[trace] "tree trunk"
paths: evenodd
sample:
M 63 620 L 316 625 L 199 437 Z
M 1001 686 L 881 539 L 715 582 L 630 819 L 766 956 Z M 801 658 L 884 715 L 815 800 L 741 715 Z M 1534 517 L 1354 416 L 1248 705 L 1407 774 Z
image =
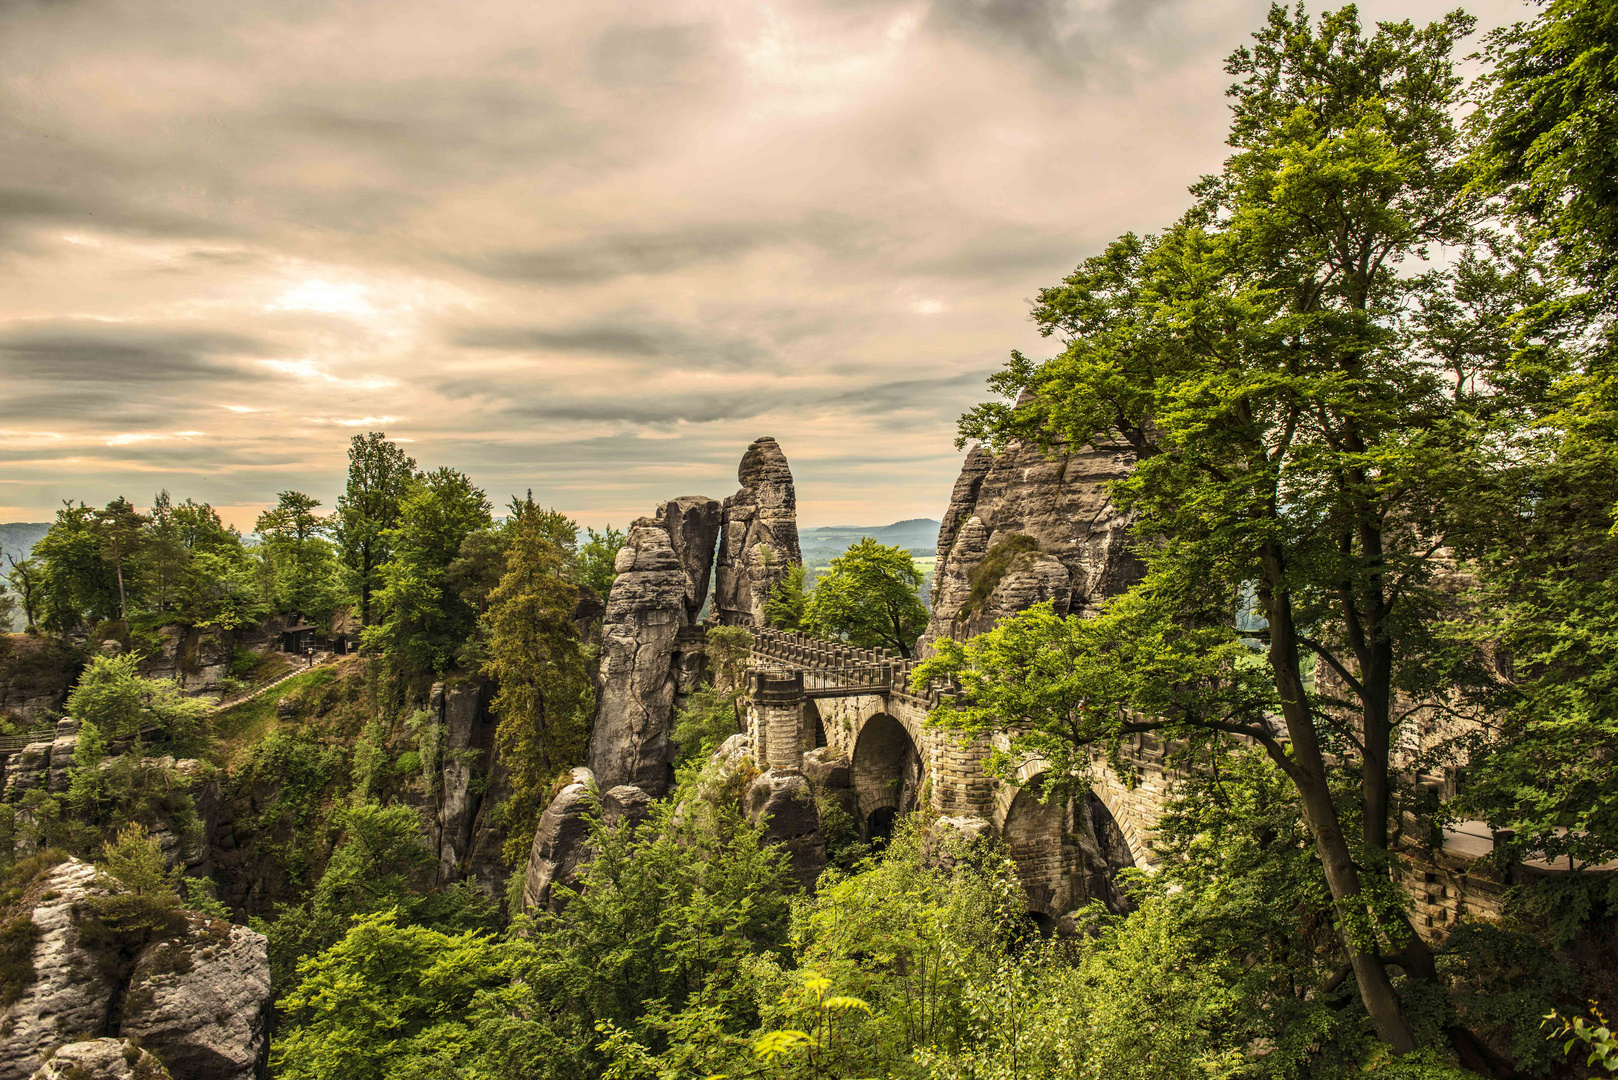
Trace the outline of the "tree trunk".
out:
M 124 582 L 122 574 L 121 559 L 115 559 L 115 570 L 118 586 L 120 598 L 120 619 L 127 621 L 127 607 Z
M 1324 763 L 1302 677 L 1298 641 L 1289 598 L 1282 584 L 1284 569 L 1280 554 L 1270 547 L 1264 554 L 1265 581 L 1262 591 L 1268 609 L 1270 637 L 1269 657 L 1293 752 L 1291 763 L 1282 763 L 1300 795 L 1305 819 L 1314 840 L 1337 911 L 1335 920 L 1356 979 L 1360 996 L 1380 1038 L 1401 1055 L 1416 1050 L 1415 1034 L 1373 942 L 1362 950 L 1348 921 L 1366 912 L 1361 883 L 1332 801 Z

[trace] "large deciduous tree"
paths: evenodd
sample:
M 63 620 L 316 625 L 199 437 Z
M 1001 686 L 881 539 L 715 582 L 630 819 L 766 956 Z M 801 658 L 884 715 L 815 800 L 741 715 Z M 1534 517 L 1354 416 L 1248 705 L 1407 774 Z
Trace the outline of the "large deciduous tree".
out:
M 1017 354 L 994 385 L 1021 405 L 981 405 L 962 422 L 963 438 L 1024 438 L 1075 446 L 1120 435 L 1136 448 L 1139 464 L 1113 495 L 1135 514 L 1148 577 L 1090 624 L 1036 610 L 963 647 L 946 640 L 921 675 L 960 678 L 967 693 L 943 718 L 970 729 L 1021 723 L 1023 752 L 1113 746 L 1134 732 L 1233 733 L 1262 744 L 1295 787 L 1332 896 L 1336 923 L 1362 1000 L 1381 1038 L 1401 1053 L 1417 1044 L 1389 967 L 1429 980 L 1435 965 L 1389 882 L 1396 815 L 1391 749 L 1403 720 L 1398 700 L 1439 701 L 1468 670 L 1443 648 L 1436 630 L 1452 613 L 1439 582 L 1453 547 L 1478 535 L 1489 506 L 1468 487 L 1515 451 L 1488 334 L 1454 334 L 1455 322 L 1496 310 L 1458 291 L 1458 275 L 1423 271 L 1435 244 L 1490 258 L 1476 225 L 1483 214 L 1455 116 L 1463 88 L 1450 55 L 1473 21 L 1460 12 L 1425 27 L 1389 22 L 1364 35 L 1352 7 L 1310 20 L 1276 5 L 1251 46 L 1232 54 L 1233 152 L 1222 171 L 1197 183 L 1195 208 L 1158 238 L 1124 237 L 1038 298 L 1035 321 L 1068 347 L 1041 365 Z M 1327 770 L 1333 761 L 1353 772 L 1358 799 L 1335 802 Z M 1266 625 L 1252 648 L 1234 626 L 1254 602 Z
M 465 474 L 445 467 L 416 479 L 401 502 L 398 524 L 383 535 L 393 554 L 381 572 L 381 587 L 376 596 L 382 619 L 364 633 L 365 645 L 382 653 L 396 672 L 408 676 L 438 676 L 452 668 L 458 651 L 476 629 L 476 612 L 460 595 L 448 572 L 468 536 L 491 525 L 491 504 Z
M 349 473 L 345 492 L 338 500 L 333 529 L 342 561 L 351 575 L 360 603 L 362 624 L 370 625 L 373 592 L 380 586 L 381 568 L 391 554 L 386 533 L 397 525 L 402 502 L 417 464 L 381 432 L 371 432 L 353 437 L 349 450 Z
M 93 514 L 91 527 L 100 544 L 102 558 L 112 565 L 117 585 L 119 618 L 128 619 L 128 600 L 125 576 L 126 565 L 141 551 L 145 539 L 143 531 L 151 518 L 139 513 L 127 499 L 118 497 Z
M 320 501 L 299 491 L 283 491 L 278 494 L 278 504 L 260 514 L 255 527 L 261 538 L 261 553 L 271 601 L 283 611 L 296 612 L 307 618 L 322 622 L 328 618 L 339 602 L 338 569 L 332 545 L 324 536 L 331 521 L 316 514 Z
M 803 605 L 802 626 L 811 633 L 841 639 L 863 648 L 892 648 L 908 659 L 927 622 L 927 612 L 918 595 L 923 579 L 908 551 L 864 537 L 833 561 L 826 575 L 819 580 Z
M 1552 0 L 1530 22 L 1495 32 L 1484 53 L 1492 63 L 1482 82 L 1477 160 L 1487 189 L 1501 197 L 1517 232 L 1550 252 L 1561 292 L 1534 304 L 1515 367 L 1520 378 L 1544 381 L 1549 412 L 1540 421 L 1541 444 L 1515 461 L 1503 484 L 1511 512 L 1499 515 L 1500 529 L 1478 557 L 1479 572 L 1498 613 L 1491 629 L 1510 665 L 1492 736 L 1473 746 L 1469 785 L 1460 804 L 1510 838 L 1498 853 L 1506 860 L 1535 855 L 1559 861 L 1575 872 L 1535 888 L 1560 931 L 1568 934 L 1595 904 L 1618 910 L 1618 881 L 1581 872 L 1618 856 L 1618 793 L 1610 779 L 1618 742 L 1618 608 L 1612 583 L 1618 575 L 1618 335 L 1618 8 L 1593 0 Z M 1572 358 L 1566 369 L 1554 362 L 1558 355 Z

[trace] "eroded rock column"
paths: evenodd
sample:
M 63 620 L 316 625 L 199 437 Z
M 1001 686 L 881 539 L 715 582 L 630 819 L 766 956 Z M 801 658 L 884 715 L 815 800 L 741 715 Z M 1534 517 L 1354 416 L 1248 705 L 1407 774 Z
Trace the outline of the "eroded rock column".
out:
M 607 603 L 602 632 L 601 685 L 598 711 L 588 750 L 589 767 L 603 790 L 621 784 L 635 784 L 655 797 L 666 792 L 671 759 L 670 728 L 677 681 L 672 664 L 681 627 L 685 624 L 687 578 L 662 521 L 641 517 L 631 527 L 616 562 L 617 575 Z
M 797 530 L 795 488 L 785 455 L 772 437 L 757 439 L 744 454 L 737 472 L 742 488 L 723 503 L 722 533 L 717 560 L 714 610 L 719 622 L 728 625 L 764 626 L 763 608 L 771 590 L 802 559 Z

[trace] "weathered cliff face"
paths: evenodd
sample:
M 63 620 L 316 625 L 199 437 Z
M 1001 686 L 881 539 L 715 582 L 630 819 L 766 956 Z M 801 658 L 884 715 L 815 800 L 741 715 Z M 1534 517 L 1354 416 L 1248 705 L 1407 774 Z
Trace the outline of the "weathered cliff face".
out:
M 43 637 L 23 634 L 0 634 L 0 716 L 27 728 L 47 720 L 52 712 L 62 709 L 69 688 L 83 663 L 81 651 L 66 643 Z
M 796 499 L 792 475 L 783 451 L 772 437 L 764 437 L 755 441 L 744 454 L 737 473 L 742 488 L 723 503 L 722 535 L 717 559 L 714 610 L 718 621 L 726 625 L 764 625 L 763 606 L 771 590 L 802 558 L 796 522 Z
M 999 620 L 1044 600 L 1053 600 L 1059 612 L 1088 616 L 1096 613 L 1105 599 L 1126 590 L 1143 572 L 1139 560 L 1128 551 L 1131 518 L 1118 510 L 1108 495 L 1107 485 L 1126 476 L 1136 460 L 1132 448 L 1108 445 L 1047 455 L 1031 444 L 1016 444 L 997 456 L 978 446 L 968 454 L 941 523 L 930 620 L 920 644 L 924 652 L 940 637 L 963 639 L 990 629 Z
M 132 1040 L 109 1038 L 99 1038 L 68 1044 L 59 1050 L 33 1074 L 31 1080 L 173 1080 L 171 1073 L 163 1067 L 159 1060 Z
M 588 765 L 603 788 L 632 783 L 657 796 L 666 791 L 672 757 L 669 737 L 678 680 L 673 666 L 680 630 L 686 623 L 688 580 L 667 530 L 658 519 L 640 518 L 631 527 L 616 562 L 616 574 L 603 621 L 598 709 L 588 751 Z
M 71 1040 L 113 1035 L 132 1037 L 186 1080 L 251 1080 L 260 1069 L 266 1050 L 270 993 L 266 938 L 253 931 L 189 912 L 179 931 L 147 946 L 127 969 L 83 932 L 91 915 L 86 902 L 98 892 L 93 867 L 72 858 L 44 872 L 24 894 L 20 905 L 34 924 L 34 943 L 29 962 L 32 977 L 0 1015 L 0 1080 L 22 1080 L 42 1065 L 47 1051 Z M 94 1051 L 95 1061 L 121 1076 L 111 1058 L 102 1063 L 102 1048 Z
M 504 828 L 491 822 L 493 806 L 499 801 L 504 774 L 496 762 L 496 720 L 489 708 L 491 686 L 478 679 L 434 685 L 426 707 L 431 723 L 437 724 L 437 766 L 433 787 L 424 803 L 424 831 L 438 858 L 437 882 L 441 884 L 467 880 L 489 894 L 499 893 L 506 875 L 497 855 L 505 837 Z
M 669 535 L 672 548 L 686 577 L 685 606 L 687 624 L 695 624 L 707 599 L 716 548 L 722 524 L 722 506 L 718 501 L 704 496 L 684 496 L 662 505 L 656 515 Z
M 169 866 L 184 867 L 188 873 L 205 875 L 212 871 L 211 852 L 207 840 L 218 808 L 219 786 L 214 774 L 197 759 L 177 759 L 167 755 L 143 755 L 122 761 L 119 751 L 127 749 L 126 743 L 113 743 L 111 754 L 98 767 L 104 771 L 120 764 L 144 791 L 162 793 L 148 804 L 149 815 L 143 822 L 158 841 Z M 80 735 L 80 722 L 65 717 L 57 722 L 55 732 L 19 749 L 0 749 L 0 802 L 17 807 L 10 857 L 20 859 L 33 855 L 38 848 L 39 830 L 33 811 L 21 805 L 35 788 L 61 799 L 68 790 Z M 192 829 L 193 817 L 200 818 L 200 831 Z

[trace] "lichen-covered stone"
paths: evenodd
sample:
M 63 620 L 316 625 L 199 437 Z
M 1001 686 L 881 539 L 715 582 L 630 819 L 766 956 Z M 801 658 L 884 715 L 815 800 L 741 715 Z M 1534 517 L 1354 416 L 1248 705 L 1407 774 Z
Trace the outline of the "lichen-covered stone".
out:
M 94 869 L 88 864 L 73 858 L 53 868 L 38 888 L 28 890 L 36 936 L 32 956 L 33 980 L 0 1015 L 0 1080 L 25 1080 L 43 1061 L 46 1051 L 69 1040 L 102 1035 L 107 1022 L 109 1005 L 116 988 L 111 972 L 82 946 L 75 906 L 96 891 Z
M 195 913 L 188 913 L 185 932 L 173 938 L 148 946 L 137 959 L 122 1006 L 120 1034 L 140 1039 L 141 1045 L 155 1052 L 175 1075 L 190 1080 L 252 1080 L 266 1055 L 270 993 L 270 977 L 266 938 L 252 930 Z
M 31 1080 L 173 1080 L 173 1076 L 159 1059 L 132 1040 L 116 1038 L 97 1038 L 68 1044 L 60 1048 L 32 1074 Z
M 93 866 L 72 858 L 52 869 L 24 894 L 35 929 L 31 980 L 0 1016 L 0 1080 L 23 1080 L 41 1066 L 50 1050 L 65 1043 L 106 1036 L 116 1021 L 122 1036 L 138 1038 L 185 1080 L 249 1080 L 261 1069 L 265 1055 L 270 994 L 266 940 L 254 931 L 188 912 L 184 932 L 147 946 L 128 969 L 80 935 L 91 913 L 86 902 L 99 893 Z
M 763 606 L 771 591 L 793 566 L 802 562 L 796 519 L 795 485 L 785 455 L 772 437 L 756 439 L 743 456 L 737 473 L 742 488 L 723 503 L 722 532 L 716 566 L 714 609 L 719 622 L 729 625 L 764 626 Z

